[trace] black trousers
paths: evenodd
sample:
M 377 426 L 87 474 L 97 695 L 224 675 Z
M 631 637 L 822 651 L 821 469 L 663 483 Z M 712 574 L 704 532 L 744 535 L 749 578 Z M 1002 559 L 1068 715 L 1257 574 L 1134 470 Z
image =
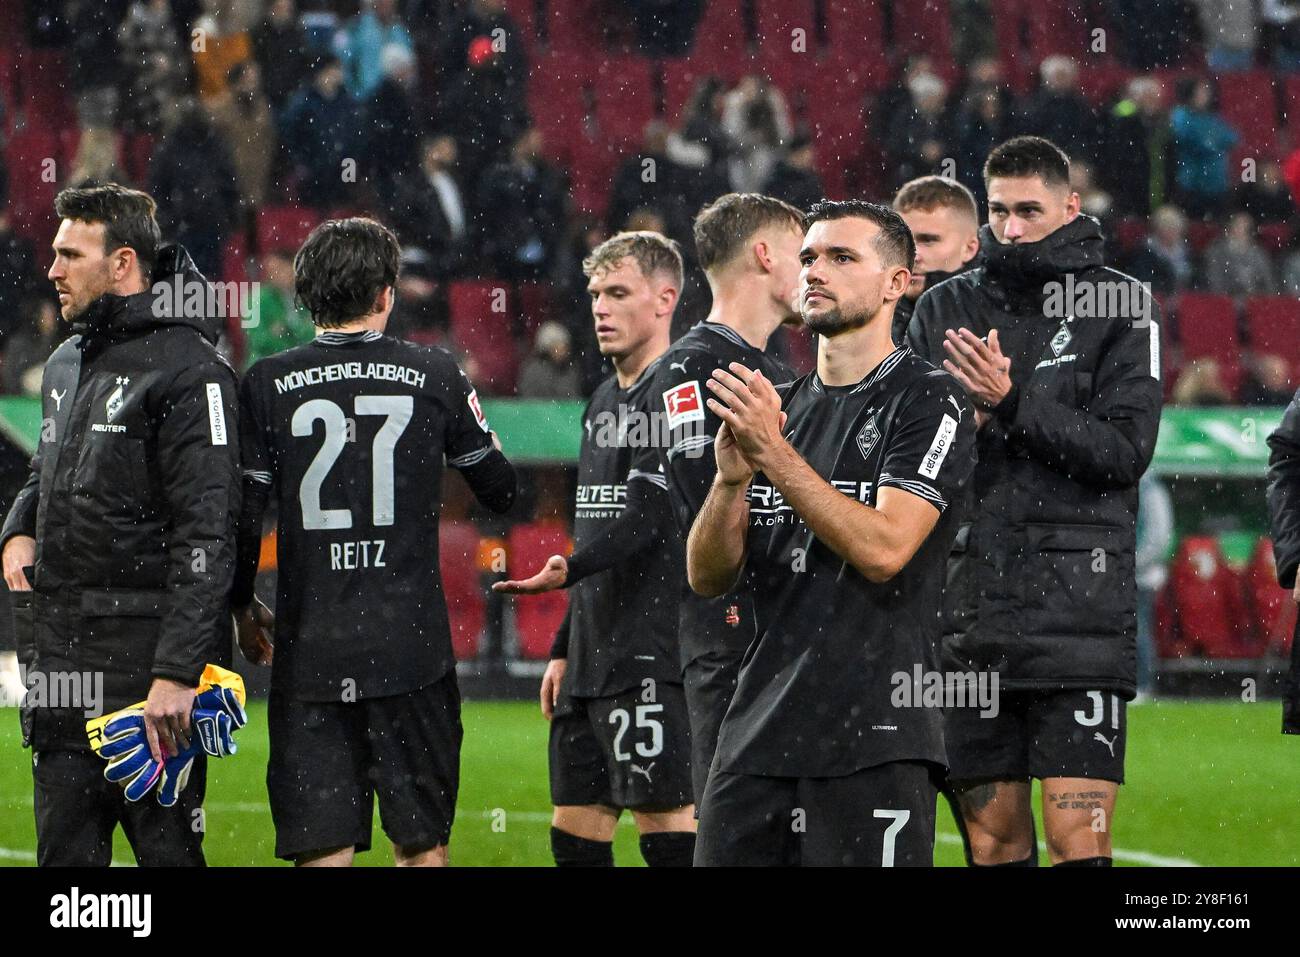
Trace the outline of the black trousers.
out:
M 105 760 L 88 750 L 41 750 L 33 753 L 34 806 L 37 837 L 37 861 L 39 866 L 107 866 L 111 863 L 113 830 L 120 824 L 140 866 L 205 866 L 202 844 L 205 821 L 201 810 L 206 784 L 206 758 L 201 754 L 194 762 L 188 784 L 177 803 L 169 808 L 160 806 L 153 791 L 138 802 L 126 801 L 122 788 L 104 778 Z

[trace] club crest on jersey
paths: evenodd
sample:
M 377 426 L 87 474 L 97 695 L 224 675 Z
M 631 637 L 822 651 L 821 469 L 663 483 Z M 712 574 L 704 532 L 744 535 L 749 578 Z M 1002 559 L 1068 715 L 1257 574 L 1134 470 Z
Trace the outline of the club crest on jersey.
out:
M 475 389 L 471 389 L 467 399 L 468 404 L 474 415 L 476 421 L 484 432 L 490 432 L 488 423 L 482 410 L 480 402 Z
M 868 458 L 880 437 L 875 415 L 872 415 L 857 435 L 856 440 L 857 446 L 864 459 Z
M 1050 346 L 1055 356 L 1060 357 L 1062 353 L 1072 340 L 1072 335 L 1067 324 L 1069 320 L 1067 318 L 1050 341 Z
M 116 381 L 116 387 L 107 399 L 105 407 L 107 421 L 111 422 L 120 411 L 124 403 L 124 389 L 129 383 L 129 377 L 117 376 Z
M 679 385 L 665 391 L 662 396 L 670 430 L 684 423 L 704 420 L 705 416 L 703 402 L 698 381 L 693 380 Z

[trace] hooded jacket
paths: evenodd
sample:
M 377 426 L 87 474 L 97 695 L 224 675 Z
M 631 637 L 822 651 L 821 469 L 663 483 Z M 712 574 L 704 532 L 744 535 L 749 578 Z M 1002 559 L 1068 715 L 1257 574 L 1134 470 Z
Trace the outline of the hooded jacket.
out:
M 1300 562 L 1300 393 L 1298 391 L 1287 408 L 1280 424 L 1267 440 L 1270 450 L 1267 497 L 1274 556 L 1279 585 L 1288 590 L 1294 589 Z M 1290 671 L 1283 689 L 1283 733 L 1300 735 L 1300 641 L 1293 641 Z M 1300 622 L 1296 630 L 1300 635 Z
M 1153 455 L 1161 408 L 1159 310 L 1151 296 L 1132 278 L 1104 266 L 1102 233 L 1095 218 L 1080 216 L 1036 243 L 1001 244 L 986 226 L 980 230 L 982 264 L 926 291 L 918 300 L 908 335 L 913 349 L 938 365 L 945 359 L 944 331 L 966 327 L 982 338 L 996 327 L 1003 354 L 1011 358 L 1012 389 L 977 435 L 979 461 L 964 507 L 964 522 L 954 546 L 942 613 L 946 670 L 996 671 L 1005 689 L 1108 689 L 1132 698 L 1136 688 L 1136 593 L 1134 560 L 1137 484 Z
M 897 301 L 891 326 L 891 337 L 896 345 L 902 345 L 908 342 L 907 335 L 916 304 L 920 297 L 913 299 L 903 296 Z M 935 270 L 927 272 L 921 295 L 927 290 L 952 277 L 976 267 L 979 263 L 979 257 L 977 253 L 972 259 L 960 266 L 957 270 L 950 272 Z
M 206 307 L 207 284 L 182 247 L 162 248 L 148 291 L 124 297 L 105 294 L 73 322 L 74 335 L 58 346 L 45 368 L 42 385 L 43 425 L 29 479 L 12 504 L 0 535 L 0 544 L 19 534 L 37 539 L 32 592 L 12 592 L 19 660 L 28 669 L 29 691 L 23 717 L 24 741 L 34 747 L 86 747 L 86 706 L 31 693 L 33 673 L 51 689 L 62 674 L 102 675 L 101 713 L 145 699 L 155 676 L 195 686 L 206 662 L 229 660 L 228 596 L 233 572 L 235 524 L 239 505 L 236 375 L 214 347 L 222 324 Z

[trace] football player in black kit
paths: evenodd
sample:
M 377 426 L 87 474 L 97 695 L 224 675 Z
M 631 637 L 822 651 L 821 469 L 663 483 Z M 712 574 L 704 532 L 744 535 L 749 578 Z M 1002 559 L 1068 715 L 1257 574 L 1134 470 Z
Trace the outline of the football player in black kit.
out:
M 893 308 L 908 286 L 914 254 L 913 238 L 898 213 L 873 203 L 820 202 L 809 212 L 801 262 L 800 302 L 804 322 L 820 335 L 816 371 L 779 390 L 761 373 L 738 364 L 712 372 L 707 403 L 726 423 L 716 439 L 717 476 L 688 538 L 687 557 L 690 586 L 704 596 L 726 593 L 743 575 L 754 595 L 757 637 L 744 659 L 732 704 L 724 718 L 701 809 L 696 865 L 932 865 L 937 778 L 945 762 L 940 709 L 895 707 L 896 676 L 939 667 L 939 601 L 957 516 L 947 508 L 963 489 L 973 468 L 974 416 L 957 380 L 891 340 Z
M 322 223 L 294 257 L 297 296 L 319 328 L 315 341 L 261 360 L 249 370 L 241 389 L 241 445 L 245 480 L 233 601 L 242 651 L 253 663 L 273 663 L 268 716 L 270 748 L 267 782 L 279 857 L 317 866 L 348 865 L 357 850 L 369 849 L 375 795 L 398 865 L 444 865 L 457 794 L 462 726 L 446 605 L 441 586 L 437 536 L 443 463 L 459 470 L 481 503 L 499 513 L 509 508 L 516 492 L 516 477 L 487 424 L 474 389 L 447 350 L 420 346 L 383 334 L 394 300 L 400 250 L 394 234 L 372 219 L 356 218 Z M 278 500 L 278 588 L 275 621 L 253 593 L 263 512 L 273 491 Z
M 612 866 L 612 836 L 622 811 L 631 810 L 639 830 L 642 855 L 650 866 L 691 866 L 695 826 L 690 771 L 690 727 L 682 688 L 677 633 L 681 546 L 664 493 L 665 477 L 656 464 L 638 467 L 664 424 L 649 386 L 669 342 L 670 323 L 684 279 L 678 246 L 656 232 L 621 232 L 597 247 L 584 263 L 600 352 L 612 359 L 616 373 L 597 388 L 584 414 L 575 515 L 575 552 L 571 557 L 555 556 L 531 579 L 494 584 L 497 591 L 526 595 L 570 586 L 569 612 L 557 636 L 541 688 L 541 709 L 551 722 L 549 750 L 553 856 L 559 866 Z
M 666 476 L 668 497 L 682 545 L 717 473 L 712 444 L 722 421 L 704 404 L 708 394 L 704 385 L 712 371 L 735 362 L 762 372 L 774 383 L 788 382 L 796 377 L 784 365 L 764 352 L 770 337 L 782 324 L 800 321 L 796 305 L 803 213 L 785 202 L 759 194 L 726 194 L 701 210 L 693 224 L 697 255 L 714 297 L 709 315 L 675 342 L 657 367 L 650 391 L 652 403 L 661 403 L 671 435 L 671 445 L 659 444 L 647 451 Z M 682 564 L 678 636 L 691 729 L 693 794 L 697 803 L 701 800 L 720 725 L 732 698 L 743 654 L 754 637 L 752 599 L 743 587 L 712 599 L 696 595 L 688 587 Z

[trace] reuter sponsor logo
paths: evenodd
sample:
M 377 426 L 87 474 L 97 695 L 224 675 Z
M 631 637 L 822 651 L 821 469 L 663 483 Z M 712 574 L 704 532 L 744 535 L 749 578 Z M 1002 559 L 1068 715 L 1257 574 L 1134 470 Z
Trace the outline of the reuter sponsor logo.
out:
M 783 494 L 770 484 L 751 484 L 747 494 L 754 525 L 780 525 L 786 523 L 786 515 L 799 520 L 792 507 L 786 503 Z M 870 502 L 873 485 L 871 481 L 858 481 L 832 480 L 829 484 L 841 493 L 862 503 Z
M 68 894 L 56 894 L 51 899 L 50 927 L 60 929 L 130 929 L 134 937 L 141 938 L 151 936 L 151 894 L 82 894 L 77 886 L 73 886 Z
M 577 486 L 575 517 L 592 518 L 611 517 L 623 509 L 626 501 L 626 484 L 581 484 Z
M 957 421 L 945 413 L 942 419 L 931 446 L 924 457 L 922 465 L 919 470 L 920 474 L 932 479 L 936 478 L 943 461 L 950 447 L 958 425 Z
M 703 421 L 705 417 L 703 402 L 699 382 L 692 380 L 665 391 L 662 395 L 663 402 L 668 419 L 669 428 L 673 429 L 684 423 L 699 421 Z

